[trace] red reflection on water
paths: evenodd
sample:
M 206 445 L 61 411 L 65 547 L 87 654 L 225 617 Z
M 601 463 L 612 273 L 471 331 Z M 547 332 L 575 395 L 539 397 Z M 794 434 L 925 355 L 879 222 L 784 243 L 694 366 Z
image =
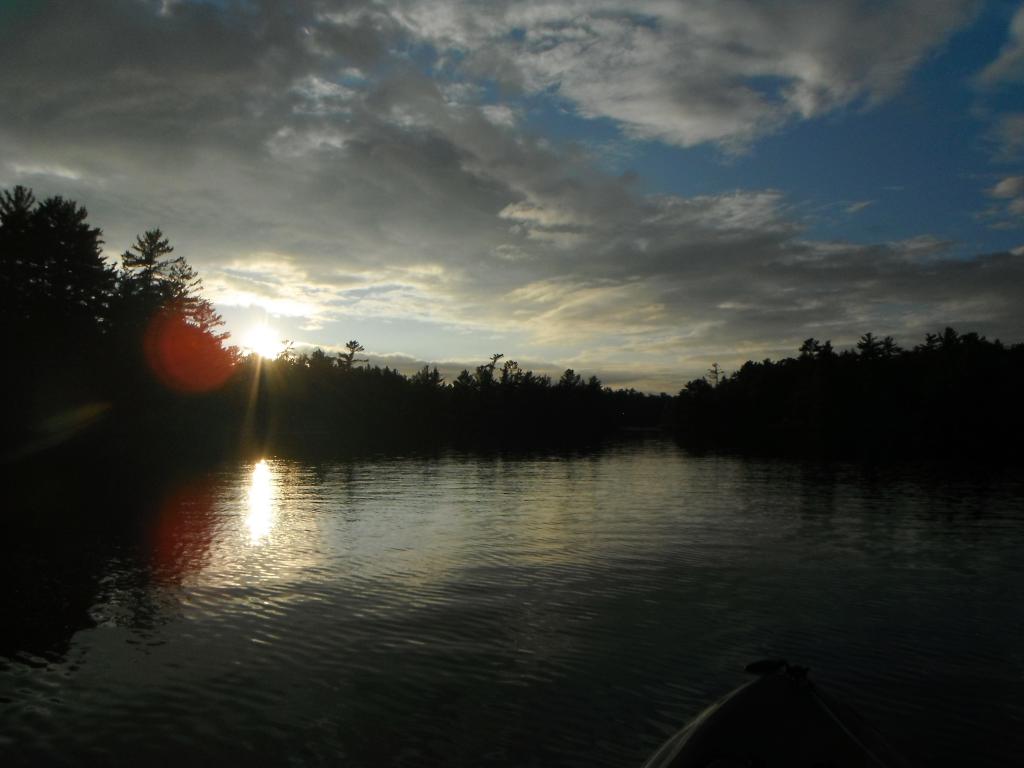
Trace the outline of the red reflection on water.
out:
M 160 314 L 151 321 L 145 336 L 145 354 L 150 368 L 163 384 L 178 391 L 193 393 L 210 391 L 222 385 L 232 373 L 232 357 L 214 336 L 187 322 L 179 312 L 169 311 Z
M 154 572 L 161 581 L 179 582 L 187 573 L 201 569 L 208 559 L 215 532 L 214 495 L 206 483 L 191 483 L 177 488 L 165 497 L 158 511 L 152 538 L 152 560 Z

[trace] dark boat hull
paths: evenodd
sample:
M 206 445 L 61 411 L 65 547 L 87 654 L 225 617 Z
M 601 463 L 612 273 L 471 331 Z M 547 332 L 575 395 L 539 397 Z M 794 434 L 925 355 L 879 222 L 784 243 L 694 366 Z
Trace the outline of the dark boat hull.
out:
M 756 679 L 738 688 L 711 706 L 665 743 L 646 764 L 645 768 L 737 768 L 744 766 L 763 768 L 787 767 L 844 768 L 905 768 L 906 764 L 897 757 L 879 735 L 851 709 L 826 694 L 808 678 L 804 669 L 780 662 L 751 665 L 755 670 L 769 669 Z

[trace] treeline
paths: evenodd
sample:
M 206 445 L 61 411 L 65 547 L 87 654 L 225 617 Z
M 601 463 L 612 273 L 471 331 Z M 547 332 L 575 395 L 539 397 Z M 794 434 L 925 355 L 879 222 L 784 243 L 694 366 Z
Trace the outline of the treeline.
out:
M 627 428 L 658 428 L 671 397 L 653 397 L 631 390 L 614 390 L 602 386 L 596 376 L 585 381 L 570 368 L 556 381 L 545 375 L 538 375 L 497 354 L 471 372 L 464 370 L 451 382 L 445 381 L 436 368 L 427 367 L 408 377 L 392 369 L 358 365 L 359 342 L 350 342 L 347 352 L 333 357 L 318 349 L 309 354 L 287 355 L 271 361 L 250 357 L 240 363 L 236 387 L 256 378 L 259 382 L 252 433 L 292 452 L 327 448 L 376 450 L 395 446 L 426 447 L 439 445 L 540 447 L 591 442 Z
M 90 449 L 161 431 L 170 435 L 206 426 L 216 408 L 210 398 L 189 397 L 167 384 L 188 375 L 190 365 L 204 383 L 226 378 L 234 362 L 234 351 L 224 347 L 223 322 L 201 293 L 201 280 L 185 259 L 177 255 L 158 229 L 144 233 L 114 265 L 103 257 L 101 231 L 90 224 L 84 207 L 58 196 L 38 202 L 30 190 L 18 187 L 0 194 L 0 322 L 6 343 L 7 372 L 0 380 L 4 438 L 0 453 L 8 461 L 90 438 Z
M 4 437 L 0 452 L 4 465 L 62 450 L 106 459 L 132 455 L 138 467 L 163 455 L 182 458 L 244 453 L 348 453 L 446 446 L 568 447 L 624 431 L 667 428 L 689 447 L 810 456 L 1000 458 L 1019 455 L 1024 414 L 1020 392 L 1024 371 L 1024 345 L 1008 345 L 951 329 L 929 335 L 913 349 L 902 349 L 891 339 L 865 334 L 854 349 L 837 353 L 830 343 L 807 339 L 795 358 L 747 363 L 727 377 L 715 366 L 707 377 L 689 382 L 675 398 L 611 389 L 568 370 L 556 380 L 526 370 L 500 354 L 449 381 L 428 366 L 410 377 L 387 367 L 369 366 L 355 340 L 340 354 L 287 352 L 275 360 L 242 355 L 232 346 L 196 272 L 158 230 L 146 231 L 114 264 L 103 257 L 101 231 L 89 224 L 86 209 L 59 196 L 38 202 L 27 188 L 0 193 L 0 318 L 6 342 L 6 374 L 0 377 Z
M 569 369 L 557 382 L 524 369 L 500 355 L 449 382 L 428 367 L 410 378 L 393 369 L 365 365 L 358 342 L 350 342 L 345 353 L 332 356 L 320 350 L 267 361 L 229 346 L 222 319 L 204 296 L 197 273 L 158 230 L 147 231 L 113 264 L 103 257 L 101 231 L 89 224 L 85 208 L 58 196 L 38 202 L 30 190 L 18 187 L 0 194 L 0 318 L 7 342 L 8 374 L 0 378 L 4 433 L 0 454 L 7 463 L 56 448 L 111 455 L 202 457 L 238 452 L 367 451 L 452 445 L 570 445 L 598 439 L 624 427 L 656 427 L 662 420 L 668 398 L 603 387 L 595 377 L 585 381 Z
M 941 333 L 927 334 L 921 344 L 903 350 L 891 337 L 862 336 L 854 349 L 837 353 L 830 343 L 807 338 L 795 358 L 749 362 L 727 377 L 714 366 L 707 377 L 689 382 L 675 400 L 670 424 L 678 439 L 688 446 L 772 454 L 870 459 L 921 458 L 957 461 L 968 459 L 997 460 L 1020 456 L 1024 429 L 1024 344 L 1010 345 L 947 328 Z

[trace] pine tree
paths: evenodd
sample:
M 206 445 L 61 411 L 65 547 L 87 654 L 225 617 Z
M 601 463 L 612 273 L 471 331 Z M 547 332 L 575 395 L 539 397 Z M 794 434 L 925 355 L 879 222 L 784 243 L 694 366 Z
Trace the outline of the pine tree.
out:
M 344 371 L 350 371 L 356 363 L 363 363 L 368 362 L 368 359 L 362 358 L 356 359 L 355 354 L 365 351 L 364 347 L 356 340 L 351 340 L 345 344 L 346 352 L 337 354 L 337 366 Z
M 177 313 L 187 322 L 220 340 L 227 338 L 228 334 L 216 330 L 225 324 L 210 302 L 201 296 L 202 280 L 183 256 L 171 257 L 174 249 L 158 227 L 138 236 L 135 243 L 122 255 L 124 291 L 133 301 L 135 311 L 147 316 L 163 311 Z

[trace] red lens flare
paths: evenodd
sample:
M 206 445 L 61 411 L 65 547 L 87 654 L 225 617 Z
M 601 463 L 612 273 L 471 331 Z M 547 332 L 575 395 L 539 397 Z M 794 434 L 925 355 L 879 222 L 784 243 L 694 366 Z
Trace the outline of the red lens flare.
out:
M 206 392 L 217 388 L 225 382 L 232 372 L 232 361 L 230 355 L 215 337 L 187 322 L 178 312 L 163 312 L 151 321 L 145 336 L 145 355 L 151 370 L 164 385 L 179 392 L 192 393 Z
M 185 575 L 200 570 L 208 560 L 215 533 L 214 496 L 212 489 L 204 483 L 187 483 L 167 495 L 160 506 L 152 533 L 152 555 L 155 574 L 160 581 L 172 583 L 180 582 Z

